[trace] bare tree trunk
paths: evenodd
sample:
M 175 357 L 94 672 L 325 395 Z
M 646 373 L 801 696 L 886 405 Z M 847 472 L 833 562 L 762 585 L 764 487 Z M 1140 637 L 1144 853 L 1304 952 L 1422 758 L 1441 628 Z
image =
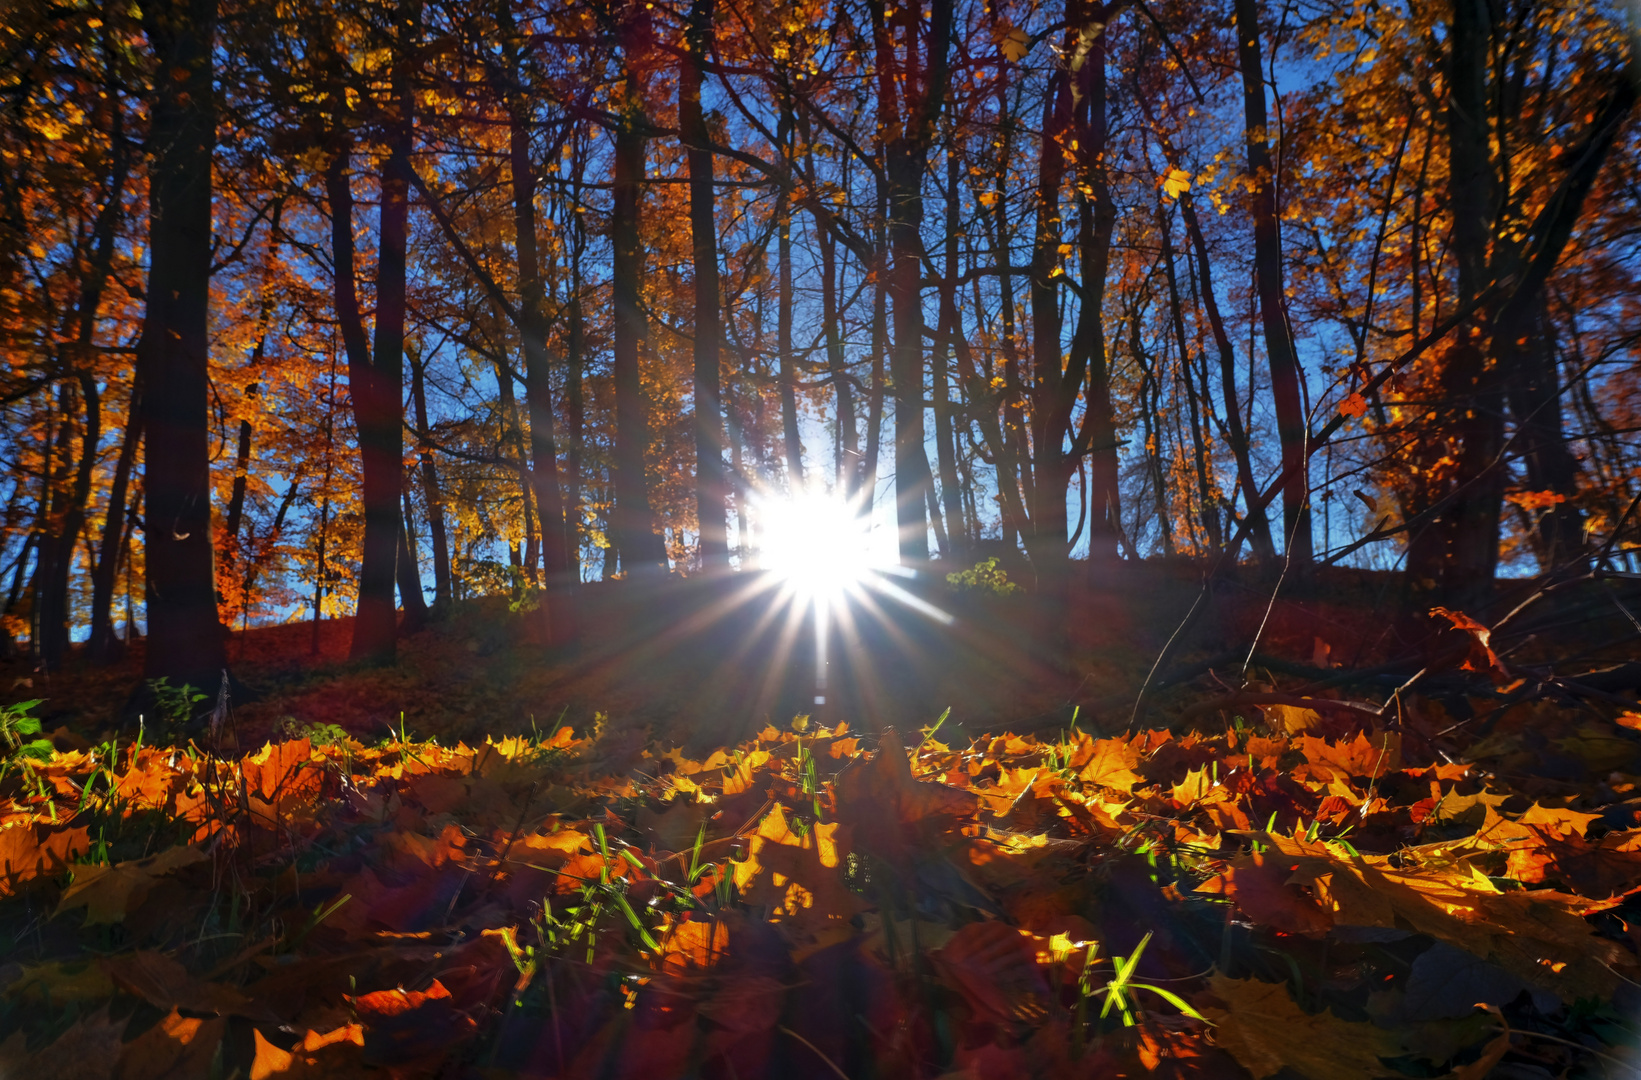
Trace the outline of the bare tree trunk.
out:
M 435 609 L 448 609 L 452 599 L 450 557 L 444 519 L 442 491 L 429 440 L 430 432 L 425 393 L 425 363 L 413 351 L 409 355 L 412 377 L 412 400 L 415 413 L 419 468 L 428 515 L 429 532 L 433 550 L 435 589 Z
M 816 234 L 821 256 L 823 321 L 829 374 L 836 398 L 836 481 L 843 498 L 851 499 L 860 456 L 853 382 L 847 370 L 839 317 L 837 290 L 836 242 L 827 229 L 817 223 Z
M 784 455 L 789 488 L 795 492 L 803 487 L 804 477 L 796 397 L 797 376 L 792 341 L 793 274 L 790 199 L 783 186 L 776 194 L 775 223 L 777 231 L 777 348 L 780 366 L 778 385 L 781 407 Z M 791 102 L 783 92 L 776 138 L 783 165 L 790 167 L 794 120 Z
M 171 0 L 143 7 L 143 23 L 161 70 L 173 76 L 162 80 L 152 107 L 148 145 L 155 149 L 149 170 L 151 212 L 147 306 L 138 359 L 144 385 L 145 562 L 147 571 L 148 644 L 145 676 L 205 687 L 216 686 L 226 662 L 224 636 L 217 614 L 211 529 L 208 407 L 209 287 L 212 253 L 212 155 L 215 143 L 216 103 L 211 66 L 217 13 L 215 0 Z
M 1283 504 L 1285 551 L 1294 563 L 1302 565 L 1312 560 L 1312 536 L 1306 447 L 1307 431 L 1301 395 L 1298 360 L 1287 317 L 1283 281 L 1283 260 L 1277 212 L 1277 181 L 1269 148 L 1271 133 L 1268 124 L 1258 22 L 1257 0 L 1234 0 L 1244 98 L 1245 130 L 1248 161 L 1253 187 L 1255 273 L 1284 473 Z
M 905 58 L 899 57 L 882 3 L 869 3 L 874 35 L 880 116 L 888 118 L 881 128 L 888 209 L 887 231 L 892 260 L 888 287 L 893 302 L 894 336 L 891 370 L 895 400 L 895 470 L 898 543 L 902 562 L 925 563 L 929 555 L 925 500 L 933 485 L 924 440 L 924 326 L 921 298 L 922 244 L 920 234 L 923 212 L 922 181 L 938 118 L 945 101 L 953 11 L 950 0 L 934 0 L 926 27 L 921 7 L 897 7 L 891 17 L 903 30 Z M 919 44 L 926 41 L 925 52 L 919 56 Z
M 955 560 L 967 546 L 968 531 L 964 521 L 962 492 L 957 473 L 955 437 L 949 393 L 949 362 L 954 350 L 954 341 L 962 332 L 961 318 L 956 305 L 956 281 L 959 271 L 958 249 L 960 197 L 960 167 L 954 131 L 946 147 L 945 280 L 941 288 L 940 334 L 931 356 L 931 389 L 936 428 L 937 461 L 949 548 L 942 546 L 942 558 Z
M 412 634 L 425 627 L 428 617 L 428 609 L 422 589 L 418 562 L 411 541 L 411 520 L 407 492 L 404 498 L 403 513 L 396 564 L 396 577 L 404 616 L 399 628 L 400 633 L 406 635 Z
M 1071 62 L 1073 81 L 1075 141 L 1079 179 L 1079 246 L 1084 288 L 1067 372 L 1055 402 L 1055 428 L 1070 426 L 1076 388 L 1086 367 L 1086 414 L 1067 469 L 1086 453 L 1091 457 L 1087 498 L 1090 573 L 1118 558 L 1121 529 L 1120 465 L 1103 311 L 1116 211 L 1110 193 L 1105 159 L 1108 139 L 1106 45 L 1112 15 L 1106 7 L 1089 9 Z M 1064 503 L 1064 488 L 1058 498 Z
M 396 659 L 396 615 L 394 597 L 398 548 L 402 527 L 400 503 L 403 453 L 402 398 L 407 265 L 408 205 L 414 125 L 414 97 L 409 81 L 410 52 L 420 24 L 419 0 L 407 0 L 399 11 L 388 134 L 388 154 L 380 176 L 381 198 L 374 340 L 370 351 L 349 349 L 349 382 L 363 471 L 362 498 L 365 523 L 357 611 L 349 657 L 375 664 L 390 664 Z M 351 248 L 351 211 L 332 231 L 345 230 Z M 338 279 L 353 260 L 337 261 Z
M 507 88 L 509 112 L 509 145 L 520 300 L 518 326 L 525 363 L 526 401 L 530 426 L 531 476 L 547 589 L 543 620 L 550 641 L 565 641 L 574 635 L 572 557 L 566 539 L 563 500 L 560 486 L 544 305 L 545 293 L 538 251 L 536 197 L 537 175 L 530 153 L 529 104 L 522 82 L 522 64 L 516 50 L 516 36 L 509 31 L 504 42 L 512 83 Z M 503 27 L 512 30 L 511 7 L 500 5 Z
M 665 546 L 656 530 L 645 473 L 645 457 L 651 437 L 640 374 L 639 345 L 647 336 L 641 296 L 644 256 L 640 232 L 644 173 L 644 142 L 640 75 L 629 65 L 621 120 L 615 135 L 612 219 L 613 378 L 616 403 L 613 532 L 622 570 L 630 575 L 667 569 Z
M 1178 196 L 1181 213 L 1196 256 L 1201 303 L 1218 351 L 1227 440 L 1237 467 L 1238 480 L 1248 507 L 1250 543 L 1257 558 L 1266 563 L 1274 559 L 1275 549 L 1268 519 L 1263 507 L 1254 504 L 1259 488 L 1254 478 L 1248 437 L 1242 422 L 1237 388 L 1235 354 L 1225 326 L 1214 289 L 1210 260 L 1204 235 L 1188 192 Z
M 1187 392 L 1199 500 L 1198 517 L 1210 548 L 1217 550 L 1222 544 L 1221 524 L 1218 509 L 1214 502 L 1210 463 L 1202 413 L 1207 399 L 1206 371 L 1199 399 L 1186 334 L 1172 238 L 1172 222 L 1167 214 L 1158 214 L 1164 262 L 1169 291 L 1170 313 L 1180 360 L 1182 376 Z
M 721 304 L 716 227 L 713 155 L 701 100 L 705 61 L 713 47 L 714 0 L 692 0 L 686 31 L 686 47 L 680 71 L 679 122 L 689 170 L 690 215 L 695 296 L 693 397 L 695 450 L 697 463 L 696 500 L 701 569 L 712 571 L 728 567 L 725 481 L 723 456 L 724 436 L 721 395 Z
M 1057 583 L 1066 557 L 1067 519 L 1065 496 L 1072 468 L 1063 448 L 1065 428 L 1054 424 L 1063 376 L 1062 320 L 1057 277 L 1063 271 L 1058 264 L 1062 232 L 1060 193 L 1067 167 L 1063 143 L 1070 133 L 1074 113 L 1070 81 L 1064 71 L 1057 71 L 1045 96 L 1042 144 L 1039 156 L 1036 199 L 1036 224 L 1029 295 L 1032 327 L 1032 366 L 1030 396 L 1031 488 L 1027 495 L 1030 518 L 1027 547 L 1040 582 Z
M 106 664 L 114 661 L 115 643 L 112 622 L 112 606 L 117 568 L 128 534 L 127 494 L 136 454 L 141 442 L 141 382 L 133 381 L 125 431 L 113 474 L 98 555 L 92 570 L 92 604 L 89 655 L 93 663 Z

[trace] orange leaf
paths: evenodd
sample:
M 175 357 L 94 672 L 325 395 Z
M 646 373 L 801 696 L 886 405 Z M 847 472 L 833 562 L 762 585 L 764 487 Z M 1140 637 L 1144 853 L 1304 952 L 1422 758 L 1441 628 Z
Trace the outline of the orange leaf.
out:
M 1134 785 L 1142 782 L 1142 777 L 1131 770 L 1139 763 L 1140 755 L 1139 749 L 1122 739 L 1102 739 L 1093 743 L 1091 755 L 1079 774 L 1079 780 L 1119 791 L 1126 794 L 1131 792 Z
M 227 1028 L 227 1020 L 223 1018 L 209 1019 L 185 1018 L 174 1008 L 160 1022 L 126 1045 L 122 1051 L 114 1074 L 115 1080 L 205 1080 L 209 1077 L 212 1060 Z

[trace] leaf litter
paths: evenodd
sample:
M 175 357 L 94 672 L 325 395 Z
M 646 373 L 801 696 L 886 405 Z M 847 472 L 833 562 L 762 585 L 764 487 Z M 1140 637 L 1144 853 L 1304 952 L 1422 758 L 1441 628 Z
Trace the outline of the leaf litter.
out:
M 937 725 L 905 735 L 795 724 L 694 760 L 675 747 L 595 730 L 464 743 L 287 740 L 235 759 L 186 748 L 112 744 L 9 763 L 0 785 L 0 912 L 16 946 L 0 970 L 0 1074 L 153 1077 L 1011 1077 L 1017 1076 L 1348 1077 L 1618 1076 L 1634 1073 L 1641 934 L 1641 716 L 1538 701 L 1498 709 L 1466 748 L 1431 735 L 1445 726 L 1440 704 L 1413 700 L 1398 728 L 1353 726 L 1278 704 L 1254 727 L 1236 716 L 1220 730 L 1000 735 L 949 746 Z M 1526 766 L 1547 749 L 1587 770 L 1549 780 Z

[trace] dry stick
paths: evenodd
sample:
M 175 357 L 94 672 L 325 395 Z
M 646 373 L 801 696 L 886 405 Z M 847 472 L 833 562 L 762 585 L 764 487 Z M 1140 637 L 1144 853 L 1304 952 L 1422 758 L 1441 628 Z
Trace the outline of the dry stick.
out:
M 1379 719 L 1379 713 L 1371 706 L 1330 699 L 1275 692 L 1239 692 L 1209 701 L 1196 703 L 1182 710 L 1176 719 L 1183 722 L 1239 705 L 1284 705 L 1317 710 L 1327 709 L 1347 712 L 1375 719 Z
M 1319 452 L 1347 421 L 1343 413 L 1335 415 L 1311 440 L 1306 455 L 1286 468 L 1255 498 L 1250 498 L 1248 511 L 1234 536 L 1224 546 L 1203 580 L 1203 585 L 1193 605 L 1157 656 L 1136 698 L 1130 720 L 1130 726 L 1138 726 L 1156 674 L 1171 657 L 1184 637 L 1205 611 L 1213 582 L 1225 565 L 1231 553 L 1240 549 L 1250 533 L 1253 516 L 1272 502 L 1292 473 L 1308 463 L 1309 458 Z M 1414 343 L 1357 391 L 1364 394 L 1379 389 L 1397 372 L 1422 354 L 1431 346 L 1445 337 L 1503 289 L 1502 281 L 1483 291 Z
M 823 1052 L 811 1042 L 798 1033 L 783 1025 L 777 1025 L 778 1030 L 799 1042 L 808 1048 L 820 1058 L 831 1070 L 837 1076 L 844 1080 L 850 1080 L 846 1073 L 840 1068 Z

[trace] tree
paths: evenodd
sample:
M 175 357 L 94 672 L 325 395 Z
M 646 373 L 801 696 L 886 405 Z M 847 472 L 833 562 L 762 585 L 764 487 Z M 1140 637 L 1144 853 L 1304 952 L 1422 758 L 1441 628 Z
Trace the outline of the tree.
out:
M 147 308 L 138 353 L 143 402 L 145 512 L 143 524 L 147 587 L 148 644 L 145 661 L 146 677 L 209 688 L 219 680 L 226 661 L 216 602 L 210 504 L 208 400 L 208 327 L 212 246 L 212 152 L 215 145 L 216 100 L 211 67 L 217 14 L 215 0 L 169 0 L 143 8 L 143 28 L 153 52 L 155 77 L 149 136 L 150 215 Z

